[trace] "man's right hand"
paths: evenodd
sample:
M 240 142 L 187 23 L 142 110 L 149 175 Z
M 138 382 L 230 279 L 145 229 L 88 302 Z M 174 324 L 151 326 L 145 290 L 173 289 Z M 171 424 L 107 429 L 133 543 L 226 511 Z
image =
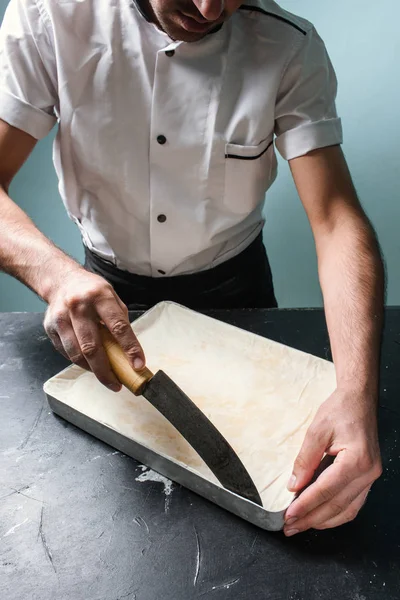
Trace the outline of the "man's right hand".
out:
M 74 363 L 93 372 L 101 383 L 114 391 L 119 391 L 121 386 L 112 370 L 101 342 L 99 327 L 102 321 L 125 352 L 133 368 L 137 370 L 144 367 L 145 359 L 143 351 L 130 326 L 127 307 L 117 295 L 110 284 L 100 276 L 88 272 L 77 264 L 77 268 L 67 272 L 63 277 L 62 283 L 58 284 L 48 299 L 49 304 L 44 321 L 45 330 L 57 350 Z

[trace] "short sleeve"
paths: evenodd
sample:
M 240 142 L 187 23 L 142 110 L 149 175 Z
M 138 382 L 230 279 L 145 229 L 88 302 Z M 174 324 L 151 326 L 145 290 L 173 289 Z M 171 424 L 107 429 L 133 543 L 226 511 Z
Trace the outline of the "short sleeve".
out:
M 343 143 L 341 121 L 337 115 L 335 103 L 337 90 L 337 81 L 335 73 L 324 44 L 315 29 L 311 27 L 306 36 L 302 36 L 283 75 L 277 98 L 275 110 L 275 124 L 276 146 L 282 157 L 288 160 L 304 155 L 313 150 Z
M 51 129 L 57 121 L 54 110 L 56 104 L 55 59 L 50 37 L 43 18 L 43 14 L 34 0 L 11 0 L 7 8 L 0 31 L 0 118 L 10 124 L 28 133 L 37 139 L 44 137 Z

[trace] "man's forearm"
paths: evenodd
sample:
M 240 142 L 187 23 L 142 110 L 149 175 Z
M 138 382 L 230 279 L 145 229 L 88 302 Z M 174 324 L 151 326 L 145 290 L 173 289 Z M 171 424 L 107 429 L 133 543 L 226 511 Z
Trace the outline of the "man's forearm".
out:
M 353 519 L 364 503 L 372 484 L 382 472 L 377 429 L 376 409 L 378 394 L 379 364 L 384 292 L 384 271 L 377 241 L 358 200 L 344 156 L 340 148 L 334 146 L 320 149 L 291 161 L 291 168 L 298 191 L 308 215 L 316 243 L 319 273 L 337 378 L 337 389 L 321 404 L 309 428 L 294 464 L 293 474 L 289 486 L 292 492 L 300 492 L 311 480 L 325 453 L 334 457 L 333 464 L 320 475 L 293 503 L 286 513 L 285 534 L 290 535 L 312 528 L 323 529 L 339 526 Z
M 48 302 L 57 285 L 69 271 L 81 268 L 79 264 L 64 253 L 39 231 L 31 220 L 9 197 L 4 189 L 0 186 L 0 269 L 17 278 Z
M 317 241 L 317 245 L 320 280 L 324 298 L 325 311 L 337 376 L 337 383 L 339 388 L 355 389 L 367 392 L 367 396 L 377 397 L 380 346 L 383 317 L 384 291 L 384 270 L 378 244 L 372 228 L 363 216 L 356 213 L 343 220 Z

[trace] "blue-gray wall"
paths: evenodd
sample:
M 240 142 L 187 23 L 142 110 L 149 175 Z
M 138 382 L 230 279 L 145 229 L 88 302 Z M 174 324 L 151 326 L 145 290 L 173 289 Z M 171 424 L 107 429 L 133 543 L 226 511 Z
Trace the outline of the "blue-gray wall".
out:
M 306 17 L 315 24 L 326 43 L 337 72 L 339 81 L 338 109 L 343 120 L 345 137 L 344 149 L 362 202 L 378 233 L 387 264 L 389 278 L 388 303 L 400 305 L 400 114 L 398 99 L 400 91 L 399 63 L 400 55 L 400 37 L 398 33 L 400 18 L 400 0 L 383 0 L 377 4 L 363 0 L 336 0 L 332 2 L 317 0 L 283 0 L 279 3 L 286 9 Z M 281 307 L 321 306 L 321 298 L 316 269 L 315 251 L 309 226 L 294 187 L 287 164 L 280 160 L 280 176 L 269 194 L 266 208 L 267 224 L 265 230 L 265 239 L 273 269 L 277 295 Z M 66 216 L 57 190 L 57 183 L 51 163 L 51 136 L 39 144 L 12 184 L 11 195 L 43 231 L 65 250 L 80 260 L 83 254 L 78 231 Z M 43 310 L 44 306 L 29 290 L 6 275 L 0 273 L 0 311 Z M 0 0 L 0 19 L 4 12 L 8 0 Z
M 344 125 L 344 150 L 361 200 L 378 233 L 386 261 L 388 273 L 388 289 L 387 304 L 400 306 L 400 110 L 399 105 L 400 83 L 400 38 L 398 25 L 400 18 L 400 0 L 383 0 L 377 3 L 363 0 L 337 0 L 330 2 L 319 0 L 281 0 L 280 5 L 289 11 L 300 14 L 315 24 L 326 44 L 337 73 L 339 82 L 338 109 Z M 294 187 L 287 164 L 280 161 L 280 175 L 269 196 L 267 210 L 266 242 L 275 276 L 277 296 L 282 306 L 319 306 L 321 301 L 316 268 L 315 253 L 310 229 Z

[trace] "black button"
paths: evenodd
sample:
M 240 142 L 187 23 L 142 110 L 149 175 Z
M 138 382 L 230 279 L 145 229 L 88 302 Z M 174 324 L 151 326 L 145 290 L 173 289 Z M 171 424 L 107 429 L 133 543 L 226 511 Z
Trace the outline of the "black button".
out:
M 173 57 L 175 53 L 175 51 L 173 50 L 167 50 L 165 53 L 167 57 Z
M 157 138 L 157 142 L 162 145 L 166 143 L 167 140 L 165 136 L 163 135 L 159 135 Z
M 163 275 L 167 274 L 166 273 L 166 272 L 160 269 L 158 269 L 158 273 L 162 274 Z
M 158 222 L 163 223 L 167 220 L 167 219 L 166 215 L 162 214 L 159 214 L 157 218 Z

